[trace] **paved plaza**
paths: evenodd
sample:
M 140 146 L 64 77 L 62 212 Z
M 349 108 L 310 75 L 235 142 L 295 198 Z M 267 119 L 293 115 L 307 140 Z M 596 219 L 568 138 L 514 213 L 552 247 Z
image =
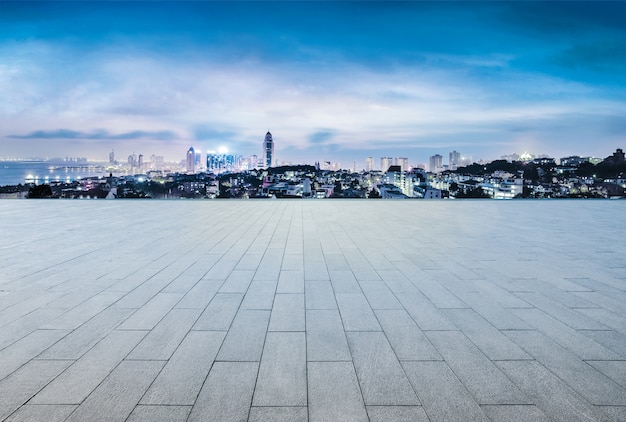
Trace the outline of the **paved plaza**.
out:
M 468 421 L 626 421 L 626 201 L 591 200 L 535 201 L 233 200 L 202 201 L 0 200 L 0 421 Z

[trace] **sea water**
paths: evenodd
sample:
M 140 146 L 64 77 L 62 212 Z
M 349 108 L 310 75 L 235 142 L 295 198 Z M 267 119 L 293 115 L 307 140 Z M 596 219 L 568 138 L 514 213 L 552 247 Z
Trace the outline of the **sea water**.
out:
M 56 181 L 72 181 L 80 178 L 98 176 L 103 176 L 107 174 L 106 169 L 100 166 L 95 166 L 83 165 L 75 163 L 55 163 L 43 161 L 0 161 L 0 186 L 33 183 L 41 184 Z

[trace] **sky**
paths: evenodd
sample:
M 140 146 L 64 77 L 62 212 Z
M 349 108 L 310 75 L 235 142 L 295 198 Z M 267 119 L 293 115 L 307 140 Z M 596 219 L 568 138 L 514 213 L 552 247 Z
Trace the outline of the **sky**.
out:
M 121 161 L 130 154 L 163 155 L 166 160 L 182 160 L 190 145 L 201 152 L 225 147 L 234 154 L 260 156 L 266 131 L 272 132 L 278 162 L 308 163 L 323 161 L 340 162 L 344 168 L 363 165 L 366 157 L 408 157 L 410 164 L 427 163 L 429 155 L 442 154 L 445 162 L 453 149 L 475 159 L 496 159 L 505 154 L 528 152 L 558 157 L 573 155 L 605 157 L 626 145 L 626 2 L 569 2 L 333 1 L 194 1 L 66 2 L 0 1 L 0 158 L 78 156 L 107 161 L 111 149 Z

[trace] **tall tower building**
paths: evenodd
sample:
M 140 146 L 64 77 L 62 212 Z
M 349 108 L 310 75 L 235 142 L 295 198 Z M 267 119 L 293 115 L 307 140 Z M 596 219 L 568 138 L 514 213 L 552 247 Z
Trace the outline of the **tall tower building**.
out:
M 187 153 L 186 160 L 186 171 L 189 173 L 195 173 L 195 169 L 196 157 L 195 151 L 193 147 L 190 147 Z
M 381 170 L 382 172 L 386 172 L 393 163 L 393 159 L 390 157 L 381 157 Z
M 401 171 L 405 172 L 408 171 L 409 168 L 408 159 L 407 157 L 396 157 L 395 160 L 395 165 L 399 166 L 401 167 Z
M 263 144 L 263 163 L 266 168 L 270 168 L 273 164 L 274 156 L 274 144 L 271 133 L 268 131 L 265 136 Z
M 374 169 L 374 161 L 373 157 L 367 157 L 366 162 L 366 166 L 365 170 L 369 172 L 373 171 Z
M 435 155 L 430 157 L 429 162 L 429 168 L 430 172 L 435 173 L 437 173 L 443 171 L 443 158 L 441 155 L 437 154 Z
M 461 155 L 458 151 L 453 151 L 449 153 L 449 169 L 452 170 L 456 170 L 461 164 Z

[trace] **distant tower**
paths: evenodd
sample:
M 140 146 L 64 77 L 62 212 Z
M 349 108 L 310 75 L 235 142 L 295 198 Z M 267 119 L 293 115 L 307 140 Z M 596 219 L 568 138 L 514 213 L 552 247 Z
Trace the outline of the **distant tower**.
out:
M 115 162 L 115 154 L 113 149 L 109 154 L 109 162 L 110 164 L 114 164 Z
M 401 167 L 401 171 L 405 172 L 408 171 L 409 167 L 408 162 L 408 158 L 404 157 L 396 157 L 394 161 L 395 161 L 394 164 Z
M 393 159 L 390 157 L 381 157 L 381 170 L 382 172 L 386 172 L 393 163 Z
M 369 172 L 373 171 L 374 169 L 374 158 L 372 157 L 367 157 L 366 162 L 366 166 L 365 170 Z
M 144 158 L 143 154 L 139 154 L 138 158 L 138 162 L 137 164 L 139 169 L 142 169 L 144 163 L 143 162 L 143 156 Z
M 263 163 L 266 168 L 272 167 L 274 156 L 274 144 L 271 133 L 268 131 L 265 137 L 263 145 L 264 155 Z
M 457 170 L 457 169 L 461 164 L 461 155 L 458 151 L 453 151 L 449 153 L 449 169 L 452 170 Z
M 429 162 L 429 169 L 431 173 L 437 173 L 443 171 L 443 157 L 438 154 L 434 154 L 436 155 L 430 157 Z
M 195 169 L 196 157 L 195 151 L 193 147 L 190 147 L 187 153 L 186 160 L 186 171 L 189 173 L 195 173 Z

